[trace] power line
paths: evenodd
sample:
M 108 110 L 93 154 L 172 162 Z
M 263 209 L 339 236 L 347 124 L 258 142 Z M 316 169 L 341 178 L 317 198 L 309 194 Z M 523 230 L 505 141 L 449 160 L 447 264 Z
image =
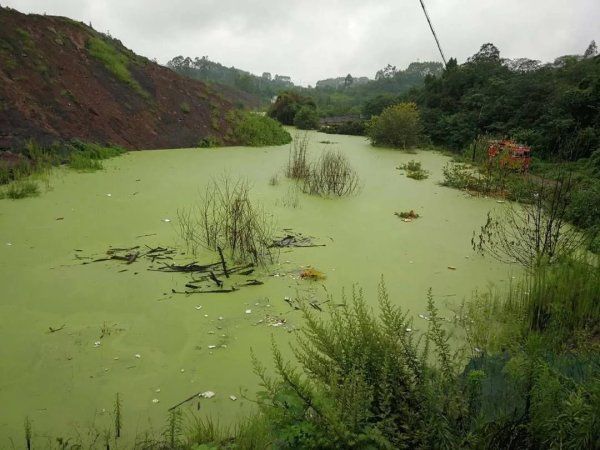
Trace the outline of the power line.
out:
M 419 0 L 425 15 L 430 28 L 435 40 L 443 61 L 445 66 L 447 66 L 447 64 L 445 56 L 441 47 L 440 43 L 433 26 L 427 11 L 423 0 Z

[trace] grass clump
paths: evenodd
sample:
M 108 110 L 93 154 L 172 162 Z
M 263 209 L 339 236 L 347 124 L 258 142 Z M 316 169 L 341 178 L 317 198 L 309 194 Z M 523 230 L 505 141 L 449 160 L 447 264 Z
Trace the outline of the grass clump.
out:
M 292 140 L 291 135 L 275 120 L 261 114 L 245 111 L 236 111 L 231 113 L 228 117 L 233 129 L 233 137 L 237 144 L 241 145 L 258 147 L 263 146 L 271 146 L 287 144 Z
M 19 179 L 7 185 L 0 193 L 0 198 L 19 199 L 29 197 L 36 196 L 40 193 L 38 184 L 34 181 L 26 179 Z
M 129 69 L 129 58 L 122 52 L 117 49 L 110 43 L 99 37 L 90 37 L 86 44 L 87 49 L 90 55 L 101 62 L 107 70 L 113 74 L 117 79 L 133 88 L 137 93 L 143 97 L 148 98 L 149 96 L 148 92 L 144 90 L 137 80 L 136 81 Z
M 423 169 L 421 163 L 417 161 L 412 160 L 407 163 L 401 165 L 397 168 L 406 172 L 406 177 L 417 180 L 422 180 L 428 178 L 429 172 Z
M 70 149 L 68 155 L 68 166 L 73 169 L 84 172 L 89 172 L 104 169 L 101 160 L 112 158 L 122 154 L 126 151 L 122 148 L 117 146 L 104 146 L 94 143 L 90 143 L 74 140 L 69 145 Z

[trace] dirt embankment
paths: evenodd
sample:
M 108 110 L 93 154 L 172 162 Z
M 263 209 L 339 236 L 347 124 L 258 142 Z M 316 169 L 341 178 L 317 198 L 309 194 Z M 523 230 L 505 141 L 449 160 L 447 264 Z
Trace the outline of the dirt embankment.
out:
M 208 85 L 202 82 L 185 78 L 125 48 L 120 41 L 99 33 L 82 23 L 61 17 L 22 14 L 14 10 L 0 7 L 0 150 L 20 148 L 25 141 L 32 138 L 44 145 L 75 138 L 92 142 L 116 144 L 131 149 L 171 148 L 196 146 L 203 138 L 214 137 L 226 143 L 231 143 L 229 126 L 226 119 L 227 112 L 235 107 L 256 105 L 256 99 L 244 93 L 222 86 Z

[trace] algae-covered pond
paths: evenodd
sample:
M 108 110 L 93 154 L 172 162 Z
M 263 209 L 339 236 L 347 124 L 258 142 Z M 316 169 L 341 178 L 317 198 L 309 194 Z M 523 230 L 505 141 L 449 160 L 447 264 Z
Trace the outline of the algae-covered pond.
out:
M 369 302 L 376 306 L 376 287 L 382 274 L 394 302 L 411 311 L 417 329 L 424 326 L 416 317 L 423 312 L 429 287 L 441 305 L 459 301 L 476 290 L 509 282 L 511 268 L 475 255 L 470 248 L 471 235 L 495 204 L 495 200 L 468 197 L 462 192 L 438 186 L 447 157 L 430 151 L 412 154 L 372 148 L 364 138 L 310 133 L 310 151 L 314 156 L 324 148 L 337 148 L 345 152 L 360 175 L 362 188 L 357 196 L 330 200 L 299 194 L 297 208 L 282 170 L 288 158 L 288 147 L 193 149 L 133 152 L 105 163 L 105 171 L 89 174 L 59 171 L 51 179 L 51 190 L 36 198 L 0 202 L 0 448 L 22 433 L 24 417 L 30 416 L 36 434 L 58 436 L 94 428 L 102 430 L 109 426 L 116 392 L 123 402 L 123 429 L 125 436 L 163 428 L 168 408 L 198 392 L 215 391 L 216 397 L 202 400 L 200 412 L 214 415 L 226 423 L 250 411 L 253 405 L 239 396 L 242 389 L 253 395 L 258 383 L 251 369 L 250 348 L 264 361 L 269 361 L 271 335 L 285 347 L 300 319 L 284 298 L 295 298 L 298 290 L 323 300 L 328 293 L 338 296 L 355 283 L 363 288 Z M 177 211 L 196 203 L 209 178 L 224 173 L 247 178 L 252 183 L 252 196 L 274 215 L 280 229 L 288 228 L 311 236 L 327 246 L 282 250 L 278 264 L 259 276 L 265 285 L 248 287 L 230 294 L 173 295 L 171 291 L 184 285 L 185 275 L 152 272 L 141 262 L 132 265 L 109 263 L 81 264 L 83 255 L 101 255 L 110 247 L 179 246 Z M 395 167 L 412 159 L 420 161 L 431 177 L 420 182 L 407 178 Z M 309 264 L 326 273 L 327 280 L 315 283 L 289 276 Z M 408 224 L 395 216 L 393 212 L 415 209 L 422 217 Z M 270 327 L 266 316 L 286 318 L 286 327 Z M 200 262 L 215 262 L 215 255 L 198 255 Z M 281 182 L 273 187 L 268 181 L 277 171 Z

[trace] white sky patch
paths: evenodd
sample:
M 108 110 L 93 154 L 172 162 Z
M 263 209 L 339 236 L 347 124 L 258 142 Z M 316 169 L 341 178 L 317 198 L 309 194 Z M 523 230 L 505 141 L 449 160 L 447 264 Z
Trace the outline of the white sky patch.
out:
M 259 75 L 265 71 L 291 76 L 296 83 L 313 85 L 319 79 L 347 75 L 373 77 L 376 71 L 389 63 L 403 69 L 412 61 L 441 60 L 418 0 L 80 0 L 0 0 L 0 4 L 26 12 L 67 16 L 93 25 L 96 30 L 110 33 L 136 52 L 164 63 L 176 55 L 195 57 L 206 56 L 227 66 L 235 66 Z M 429 12 L 447 57 L 455 57 L 461 62 L 476 52 L 483 43 L 492 42 L 499 48 L 503 57 L 525 57 L 547 61 L 566 54 L 582 53 L 592 39 L 600 40 L 600 0 L 425 0 Z

